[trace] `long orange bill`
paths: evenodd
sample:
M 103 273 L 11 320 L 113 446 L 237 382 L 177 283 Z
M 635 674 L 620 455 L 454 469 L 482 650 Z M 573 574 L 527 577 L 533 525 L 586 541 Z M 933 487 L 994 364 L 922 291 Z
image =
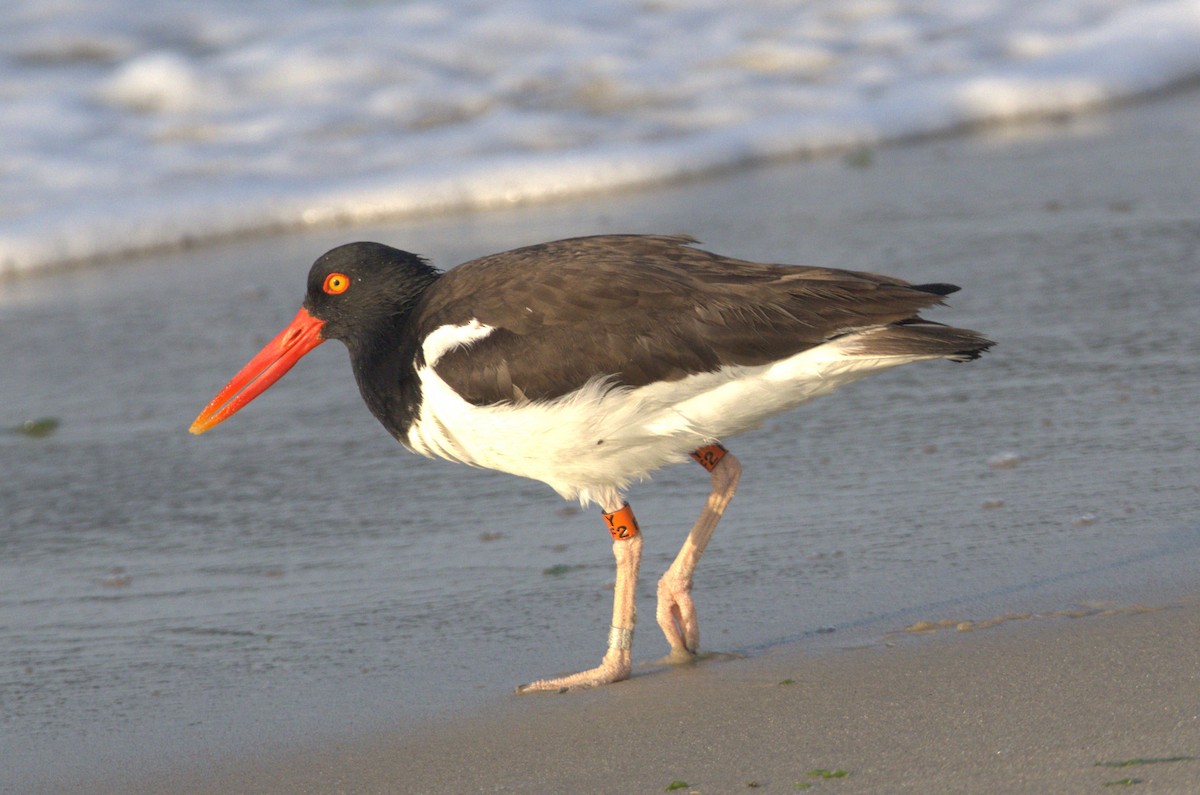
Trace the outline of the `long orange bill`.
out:
M 285 328 L 252 359 L 237 374 L 213 399 L 198 416 L 190 428 L 191 433 L 200 434 L 219 424 L 245 406 L 276 382 L 306 354 L 325 340 L 320 334 L 324 323 L 302 308 L 291 323 Z

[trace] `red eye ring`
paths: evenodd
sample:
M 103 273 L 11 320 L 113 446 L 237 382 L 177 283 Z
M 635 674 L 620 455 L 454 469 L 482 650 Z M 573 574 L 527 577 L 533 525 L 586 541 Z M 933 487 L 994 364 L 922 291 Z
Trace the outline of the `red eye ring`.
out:
M 332 272 L 325 279 L 322 288 L 325 293 L 332 295 L 337 295 L 345 292 L 350 287 L 350 279 L 346 274 L 338 272 Z

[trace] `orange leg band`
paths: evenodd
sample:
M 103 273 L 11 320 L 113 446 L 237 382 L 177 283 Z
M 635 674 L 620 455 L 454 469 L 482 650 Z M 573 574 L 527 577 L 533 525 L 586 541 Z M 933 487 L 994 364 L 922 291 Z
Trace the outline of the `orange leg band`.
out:
M 699 448 L 689 455 L 708 471 L 712 472 L 728 451 L 725 447 L 718 443 L 714 443 Z
M 641 532 L 630 505 L 626 504 L 619 509 L 611 513 L 603 513 L 602 515 L 608 526 L 611 535 L 614 540 L 629 540 Z

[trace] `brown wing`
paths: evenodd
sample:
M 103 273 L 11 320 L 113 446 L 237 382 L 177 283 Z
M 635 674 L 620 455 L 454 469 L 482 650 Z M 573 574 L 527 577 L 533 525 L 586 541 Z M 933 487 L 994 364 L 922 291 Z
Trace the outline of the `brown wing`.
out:
M 614 235 L 570 239 L 528 247 L 468 262 L 446 273 L 429 291 L 426 304 L 442 307 L 434 313 L 418 309 L 417 332 L 421 337 L 444 324 L 462 324 L 474 318 L 497 329 L 483 340 L 445 354 L 436 363 L 437 373 L 467 401 L 480 405 L 510 401 L 553 399 L 575 390 L 594 377 L 607 376 L 616 384 L 637 386 L 731 365 L 765 364 L 811 348 L 848 331 L 912 320 L 921 308 L 940 303 L 942 295 L 957 289 L 949 285 L 912 286 L 898 279 L 866 273 L 740 261 L 697 249 L 689 237 Z

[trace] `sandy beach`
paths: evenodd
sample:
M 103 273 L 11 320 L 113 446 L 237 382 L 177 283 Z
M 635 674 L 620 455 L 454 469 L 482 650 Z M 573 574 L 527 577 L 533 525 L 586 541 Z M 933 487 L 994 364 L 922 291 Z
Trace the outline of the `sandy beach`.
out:
M 4 576 L 5 714 L 0 729 L 16 793 L 629 793 L 682 792 L 1200 793 L 1200 540 L 1195 345 L 1200 287 L 1200 97 L 1192 90 L 1088 116 L 916 142 L 821 161 L 781 163 L 654 190 L 549 205 L 248 241 L 6 284 L 5 335 L 18 350 L 0 393 L 13 418 L 62 417 L 49 439 L 0 438 L 16 461 L 2 496 L 14 530 Z M 738 498 L 696 577 L 705 662 L 679 670 L 653 664 L 664 648 L 651 619 L 639 625 L 633 680 L 593 692 L 524 697 L 510 693 L 515 683 L 593 661 L 611 598 L 610 554 L 594 516 L 571 514 L 544 488 L 403 456 L 359 407 L 342 352 L 324 352 L 231 432 L 198 445 L 185 426 L 221 382 L 295 310 L 308 260 L 337 241 L 380 238 L 424 253 L 442 265 L 539 239 L 602 231 L 690 232 L 721 252 L 959 282 L 965 289 L 937 319 L 982 330 L 999 346 L 974 365 L 917 368 L 862 384 L 735 441 L 747 469 Z M 653 616 L 653 581 L 706 488 L 695 472 L 670 470 L 635 492 L 649 548 L 639 611 Z M 530 534 L 480 541 L 491 515 L 530 515 Z M 340 501 L 326 500 L 316 457 L 338 461 Z
M 695 793 L 772 792 L 872 793 L 897 792 L 996 793 L 1195 792 L 1200 785 L 1200 670 L 1196 641 L 1200 628 L 1200 599 L 1192 595 L 1166 605 L 1119 605 L 1066 615 L 1038 615 L 968 632 L 953 629 L 917 636 L 902 632 L 860 649 L 811 655 L 793 648 L 756 659 L 709 661 L 684 669 L 645 674 L 602 691 L 515 699 L 477 716 L 435 723 L 413 732 L 325 748 L 259 763 L 238 765 L 207 778 L 159 779 L 148 791 L 167 793 L 456 793 L 479 792 L 562 793 L 657 793 L 684 781 L 675 791 Z

